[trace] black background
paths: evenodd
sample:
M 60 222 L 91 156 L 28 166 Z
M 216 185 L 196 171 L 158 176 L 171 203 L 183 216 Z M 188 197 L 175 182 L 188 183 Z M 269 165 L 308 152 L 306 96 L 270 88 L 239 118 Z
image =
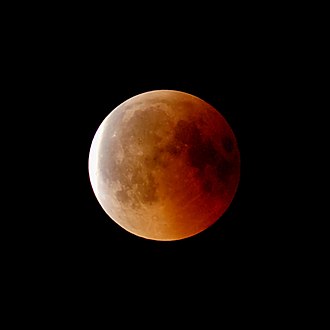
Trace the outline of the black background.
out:
M 176 295 L 180 292 L 209 291 L 220 294 L 228 286 L 258 285 L 274 272 L 277 256 L 281 251 L 281 239 L 277 237 L 279 222 L 275 217 L 276 209 L 270 206 L 273 202 L 273 193 L 269 193 L 276 176 L 273 169 L 276 159 L 269 159 L 273 144 L 268 140 L 272 109 L 274 105 L 270 91 L 274 86 L 274 68 L 268 57 L 259 53 L 264 51 L 259 42 L 235 39 L 224 44 L 208 44 L 206 40 L 197 40 L 192 36 L 182 44 L 165 34 L 158 36 L 139 36 L 126 40 L 124 48 L 119 45 L 92 38 L 73 48 L 73 55 L 64 66 L 63 77 L 58 81 L 60 91 L 66 95 L 56 111 L 60 124 L 58 130 L 60 146 L 56 151 L 60 172 L 57 176 L 61 185 L 56 205 L 62 212 L 56 217 L 51 215 L 46 221 L 52 223 L 57 235 L 52 250 L 59 272 L 80 281 L 102 286 L 108 283 L 139 291 L 141 295 L 147 292 L 163 295 Z M 123 101 L 137 94 L 154 89 L 176 89 L 196 95 L 216 107 L 225 117 L 235 132 L 241 153 L 241 179 L 236 196 L 226 214 L 213 226 L 197 236 L 177 242 L 158 242 L 146 240 L 129 234 L 109 219 L 98 203 L 91 188 L 88 175 L 88 155 L 92 139 L 98 126 L 108 113 Z
M 64 315 L 90 313 L 94 303 L 101 314 L 108 316 L 110 306 L 116 305 L 118 310 L 143 308 L 145 316 L 156 312 L 164 322 L 188 308 L 189 318 L 207 315 L 219 319 L 224 304 L 233 313 L 253 317 L 254 313 L 273 314 L 270 305 L 278 298 L 282 299 L 283 288 L 291 281 L 290 269 L 299 256 L 288 242 L 291 214 L 286 207 L 290 204 L 290 188 L 286 179 L 291 173 L 292 142 L 287 139 L 288 124 L 294 116 L 289 99 L 292 90 L 290 82 L 295 73 L 292 64 L 295 60 L 289 31 L 281 31 L 281 24 L 273 17 L 233 11 L 230 20 L 224 12 L 196 8 L 194 14 L 184 11 L 179 14 L 169 13 L 160 17 L 153 15 L 138 16 L 133 20 L 110 11 L 80 12 L 77 8 L 53 17 L 45 15 L 28 29 L 20 31 L 21 47 L 25 55 L 18 62 L 23 73 L 21 84 L 28 88 L 25 98 L 32 106 L 27 116 L 33 143 L 26 150 L 26 168 L 31 168 L 26 194 L 31 198 L 25 210 L 30 220 L 21 226 L 15 240 L 24 244 L 15 244 L 17 273 L 26 300 L 35 295 L 44 313 L 49 313 L 51 319 L 58 320 Z M 160 242 L 143 239 L 127 232 L 110 219 L 98 204 L 89 182 L 88 159 L 91 142 L 100 123 L 116 106 L 134 95 L 154 89 L 175 89 L 193 94 L 207 101 L 224 115 L 236 135 L 241 155 L 241 178 L 235 198 L 226 213 L 210 228 L 192 238 L 171 242 Z M 33 163 L 34 154 L 40 161 Z

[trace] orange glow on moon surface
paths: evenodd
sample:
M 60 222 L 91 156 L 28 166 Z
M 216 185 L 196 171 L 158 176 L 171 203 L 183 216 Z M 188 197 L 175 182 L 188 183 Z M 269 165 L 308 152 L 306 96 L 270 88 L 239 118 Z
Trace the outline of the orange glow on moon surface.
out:
M 240 154 L 235 135 L 225 118 L 212 106 L 200 98 L 184 92 L 172 90 L 155 90 L 139 94 L 125 101 L 114 109 L 101 123 L 92 141 L 88 161 L 88 168 L 91 185 L 98 202 L 110 218 L 130 233 L 148 239 L 162 241 L 171 241 L 187 238 L 202 232 L 216 222 L 226 212 L 234 197 L 239 183 L 240 173 Z

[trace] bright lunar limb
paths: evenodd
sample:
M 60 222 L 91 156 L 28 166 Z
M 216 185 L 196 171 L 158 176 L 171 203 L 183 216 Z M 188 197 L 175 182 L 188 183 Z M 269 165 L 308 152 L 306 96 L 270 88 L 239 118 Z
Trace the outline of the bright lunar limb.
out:
M 97 200 L 109 217 L 128 232 L 147 239 L 163 241 L 179 240 L 198 234 L 209 227 L 219 219 L 229 207 L 236 193 L 240 177 L 240 154 L 235 135 L 227 121 L 214 107 L 198 97 L 184 92 L 173 90 L 153 90 L 132 97 L 113 109 L 100 125 L 92 141 L 89 155 L 88 166 L 90 181 Z

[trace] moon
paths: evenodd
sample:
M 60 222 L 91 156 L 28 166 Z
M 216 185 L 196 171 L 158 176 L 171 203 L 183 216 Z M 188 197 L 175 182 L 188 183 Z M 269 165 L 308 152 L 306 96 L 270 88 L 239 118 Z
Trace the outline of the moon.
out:
M 169 241 L 184 239 L 200 233 L 216 222 L 227 210 L 236 194 L 240 177 L 240 153 L 235 135 L 228 122 L 213 106 L 197 96 L 177 90 L 152 90 L 131 97 L 113 109 L 101 123 L 92 139 L 88 161 L 88 169 L 91 186 L 98 202 L 109 217 L 125 230 L 137 236 L 152 240 Z

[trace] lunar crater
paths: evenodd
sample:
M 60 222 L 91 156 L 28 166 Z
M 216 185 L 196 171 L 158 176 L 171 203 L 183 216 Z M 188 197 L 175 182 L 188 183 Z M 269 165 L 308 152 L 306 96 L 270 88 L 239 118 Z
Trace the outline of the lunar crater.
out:
M 226 152 L 231 153 L 234 149 L 234 143 L 231 137 L 227 136 L 226 135 L 223 139 L 223 146 Z

